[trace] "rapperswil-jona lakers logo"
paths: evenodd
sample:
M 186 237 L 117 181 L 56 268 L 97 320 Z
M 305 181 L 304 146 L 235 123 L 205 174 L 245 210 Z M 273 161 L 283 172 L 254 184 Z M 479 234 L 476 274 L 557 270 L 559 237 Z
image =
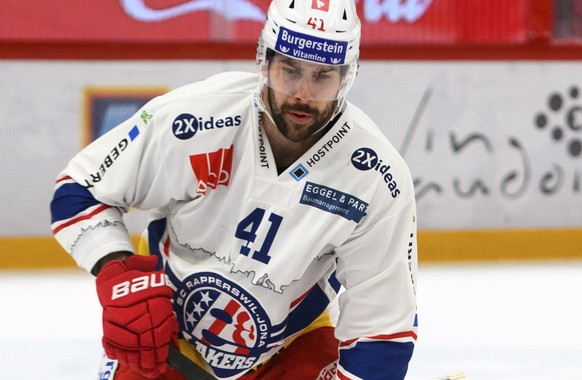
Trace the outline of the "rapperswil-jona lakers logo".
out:
M 267 342 L 271 325 L 266 313 L 257 300 L 244 289 L 232 282 L 215 273 L 207 272 L 194 274 L 183 281 L 176 293 L 174 305 L 180 326 L 184 336 L 196 349 L 219 377 L 228 377 L 249 369 L 256 365 L 260 355 L 269 350 Z

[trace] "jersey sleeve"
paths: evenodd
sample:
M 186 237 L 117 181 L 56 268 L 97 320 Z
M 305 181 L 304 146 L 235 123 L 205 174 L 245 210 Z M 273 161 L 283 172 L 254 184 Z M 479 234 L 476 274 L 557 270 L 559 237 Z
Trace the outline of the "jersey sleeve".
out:
M 416 214 L 412 183 L 407 169 L 402 171 L 406 175 L 408 184 L 399 188 L 401 192 L 395 201 L 384 189 L 377 189 L 368 210 L 372 210 L 343 245 L 336 250 L 338 257 L 337 278 L 345 288 L 339 299 L 340 310 L 336 334 L 340 342 L 338 372 L 338 379 L 404 379 L 413 350 L 417 334 L 416 297 L 417 250 L 416 243 Z
M 61 246 L 72 256 L 79 266 L 90 271 L 98 260 L 109 253 L 117 251 L 134 251 L 126 226 L 123 221 L 123 213 L 131 207 L 140 208 L 160 207 L 172 197 L 171 183 L 164 165 L 164 160 L 160 159 L 160 149 L 156 131 L 155 115 L 150 114 L 157 108 L 155 98 L 132 117 L 106 133 L 76 155 L 59 175 L 56 182 L 51 206 L 51 226 L 53 234 Z
M 103 135 L 75 156 L 58 177 L 51 206 L 52 230 L 57 240 L 82 268 L 90 270 L 98 260 L 108 253 L 121 250 L 133 251 L 129 234 L 123 222 L 123 213 L 130 208 L 147 210 L 167 208 L 172 202 L 189 201 L 197 197 L 196 188 L 198 183 L 190 155 L 198 149 L 206 153 L 221 142 L 210 134 L 197 136 L 195 144 L 189 139 L 196 132 L 191 109 L 215 110 L 224 108 L 224 104 L 229 104 L 225 96 L 248 105 L 250 98 L 250 91 L 256 87 L 257 75 L 248 73 L 225 73 L 210 78 L 183 86 L 150 101 L 130 118 Z M 227 141 L 234 134 L 223 134 Z M 220 98 L 221 102 L 211 100 Z

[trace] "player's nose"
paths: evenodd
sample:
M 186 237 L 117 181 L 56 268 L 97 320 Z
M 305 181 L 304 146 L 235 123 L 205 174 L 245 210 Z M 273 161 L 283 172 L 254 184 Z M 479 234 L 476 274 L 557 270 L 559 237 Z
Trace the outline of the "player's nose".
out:
M 314 87 L 311 81 L 308 77 L 304 77 L 297 85 L 293 95 L 295 99 L 304 102 L 306 102 L 314 99 Z

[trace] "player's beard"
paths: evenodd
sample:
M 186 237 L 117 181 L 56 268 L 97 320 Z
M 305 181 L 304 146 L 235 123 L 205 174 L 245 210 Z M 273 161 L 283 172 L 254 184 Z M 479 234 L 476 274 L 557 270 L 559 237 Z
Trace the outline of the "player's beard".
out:
M 303 142 L 309 138 L 324 127 L 326 123 L 330 120 L 336 106 L 337 101 L 332 101 L 321 111 L 306 104 L 286 104 L 288 103 L 280 104 L 276 101 L 274 90 L 267 86 L 269 110 L 276 127 L 285 138 L 294 142 Z M 310 125 L 294 123 L 286 120 L 285 116 L 289 111 L 294 111 L 311 114 L 312 120 Z

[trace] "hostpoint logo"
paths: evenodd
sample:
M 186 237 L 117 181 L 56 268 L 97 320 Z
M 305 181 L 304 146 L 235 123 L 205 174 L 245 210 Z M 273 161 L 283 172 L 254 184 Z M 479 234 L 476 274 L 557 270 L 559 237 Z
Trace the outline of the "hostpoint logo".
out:
M 296 167 L 292 169 L 289 173 L 296 181 L 299 181 L 309 174 L 309 172 L 300 162 Z
M 535 126 L 542 131 L 548 131 L 552 140 L 566 144 L 566 150 L 569 155 L 573 157 L 578 157 L 582 156 L 582 107 L 579 100 L 580 92 L 578 87 L 572 86 L 566 94 L 554 93 L 550 94 L 547 100 L 547 109 L 536 114 L 534 121 Z

